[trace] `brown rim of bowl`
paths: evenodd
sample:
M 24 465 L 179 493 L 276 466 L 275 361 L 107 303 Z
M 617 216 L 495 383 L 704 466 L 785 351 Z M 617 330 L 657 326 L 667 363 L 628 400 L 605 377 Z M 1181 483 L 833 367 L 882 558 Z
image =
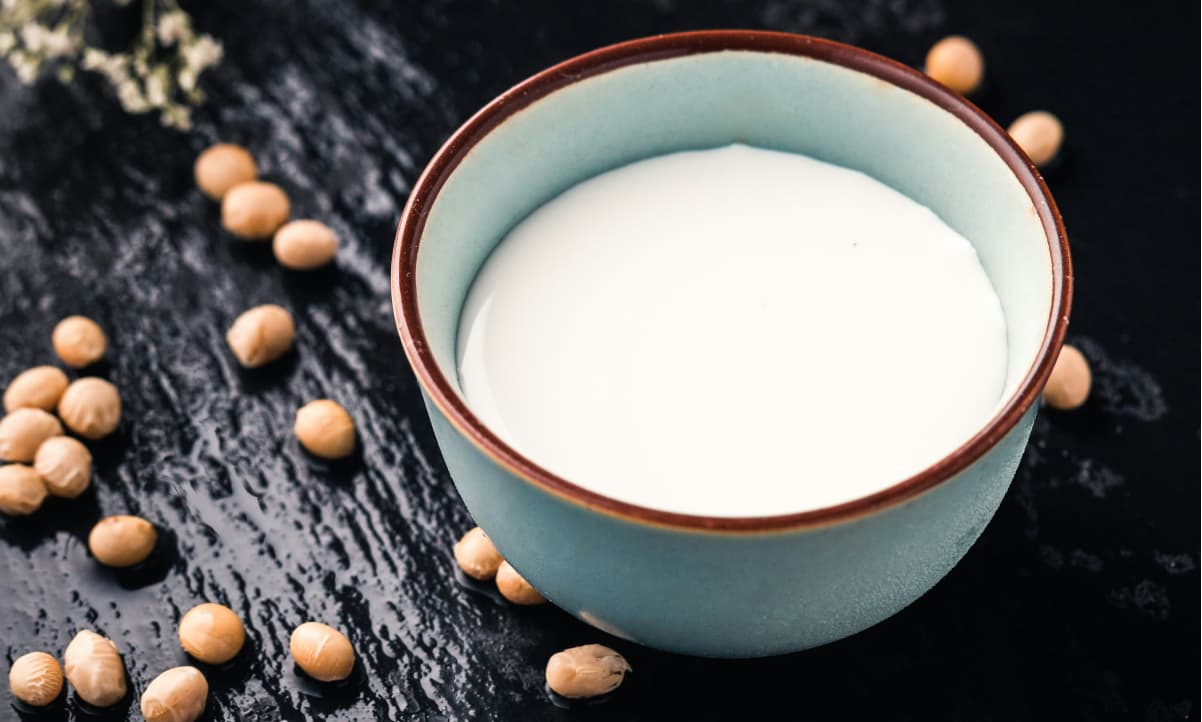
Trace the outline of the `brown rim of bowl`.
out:
M 409 195 L 396 235 L 391 275 L 392 298 L 396 325 L 408 358 L 423 389 L 454 427 L 491 459 L 515 475 L 556 496 L 592 510 L 634 522 L 682 530 L 747 533 L 782 531 L 829 525 L 861 517 L 907 501 L 941 484 L 980 458 L 1009 432 L 1040 396 L 1064 339 L 1071 302 L 1072 276 L 1067 239 L 1058 210 L 1036 168 L 1001 127 L 964 98 L 906 65 L 852 46 L 807 36 L 767 31 L 714 30 L 662 35 L 628 41 L 588 52 L 543 70 L 500 95 L 462 125 L 433 157 Z M 528 460 L 492 433 L 471 412 L 439 368 L 428 345 L 417 306 L 416 271 L 419 243 L 430 207 L 443 185 L 474 145 L 513 114 L 566 85 L 628 65 L 723 50 L 743 50 L 804 56 L 862 72 L 914 93 L 953 114 L 979 135 L 1005 162 L 1026 191 L 1043 226 L 1053 264 L 1052 311 L 1037 359 L 1013 396 L 986 426 L 961 446 L 926 469 L 883 490 L 839 504 L 790 514 L 752 517 L 715 517 L 668 512 L 620 501 L 578 486 Z

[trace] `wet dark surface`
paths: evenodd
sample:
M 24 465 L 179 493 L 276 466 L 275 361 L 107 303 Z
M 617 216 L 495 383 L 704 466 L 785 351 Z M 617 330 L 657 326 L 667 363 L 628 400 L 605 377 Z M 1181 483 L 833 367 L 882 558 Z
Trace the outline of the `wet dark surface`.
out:
M 500 3 L 471 1 L 196 3 L 198 24 L 224 41 L 228 58 L 204 83 L 211 99 L 186 135 L 122 113 L 97 82 L 23 88 L 0 68 L 0 380 L 52 359 L 49 331 L 63 315 L 86 312 L 110 332 L 111 353 L 99 372 L 119 385 L 127 408 L 119 433 L 93 447 L 96 483 L 80 500 L 54 500 L 28 520 L 0 519 L 0 666 L 34 648 L 59 654 L 77 629 L 94 627 L 119 643 L 136 692 L 165 668 L 186 662 L 174 638 L 177 619 L 203 600 L 229 603 L 248 623 L 248 649 L 230 668 L 211 670 L 208 720 L 334 719 L 659 719 L 1172 720 L 1198 718 L 1199 560 L 1199 377 L 1196 17 L 1179 4 L 1053 6 L 1038 2 L 953 5 L 909 0 L 729 2 Z M 387 268 L 395 224 L 409 187 L 440 142 L 481 103 L 533 71 L 578 52 L 633 36 L 707 26 L 752 26 L 815 33 L 860 44 L 915 65 L 940 35 L 959 31 L 978 39 L 988 60 L 989 87 L 979 104 L 1002 122 L 1042 106 L 1062 116 L 1068 132 L 1066 157 L 1048 177 L 1072 236 L 1079 285 L 1071 335 L 1095 364 L 1096 395 L 1080 413 L 1044 413 L 1016 482 L 984 537 L 944 582 L 902 614 L 856 637 L 812 652 L 772 660 L 724 662 L 671 657 L 608 638 L 552 608 L 507 608 L 457 585 L 449 546 L 471 523 L 445 472 L 391 322 Z M 244 143 L 292 196 L 295 212 L 330 222 L 345 241 L 334 270 L 309 276 L 285 272 L 264 248 L 239 245 L 220 232 L 217 210 L 191 184 L 192 157 L 217 138 Z M 636 671 L 608 704 L 563 711 L 545 697 L 541 668 L 559 647 L 607 642 L 627 655 Z M 282 303 L 297 315 L 298 353 L 255 374 L 238 370 L 222 335 L 238 311 L 263 302 Z M 353 683 L 331 690 L 301 679 L 286 652 L 289 630 L 311 617 L 345 629 L 361 657 Z M 327 467 L 301 453 L 289 432 L 296 407 L 322 395 L 342 401 L 359 423 L 363 452 L 352 464 Z M 112 574 L 91 562 L 82 539 L 102 513 L 147 516 L 164 532 L 158 560 L 138 573 Z M 0 720 L 17 718 L 7 688 L 0 692 Z M 48 719 L 82 718 L 71 698 Z M 140 719 L 132 702 L 106 718 Z

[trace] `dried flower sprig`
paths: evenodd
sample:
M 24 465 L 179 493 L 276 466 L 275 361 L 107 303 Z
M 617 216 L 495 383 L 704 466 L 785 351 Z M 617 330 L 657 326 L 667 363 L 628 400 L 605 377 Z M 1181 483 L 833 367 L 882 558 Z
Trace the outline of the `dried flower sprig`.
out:
M 195 33 L 190 15 L 179 7 L 178 0 L 142 0 L 142 30 L 124 52 L 113 53 L 88 44 L 84 35 L 93 0 L 0 0 L 0 57 L 6 59 L 24 84 L 33 84 L 45 70 L 52 70 L 62 83 L 72 82 L 77 68 L 97 72 L 108 80 L 123 108 L 130 113 L 158 112 L 163 125 L 183 129 L 190 127 L 190 110 L 204 100 L 197 81 L 203 71 L 219 62 L 222 56 L 222 46 L 209 35 Z M 118 5 L 127 5 L 131 0 L 110 0 Z

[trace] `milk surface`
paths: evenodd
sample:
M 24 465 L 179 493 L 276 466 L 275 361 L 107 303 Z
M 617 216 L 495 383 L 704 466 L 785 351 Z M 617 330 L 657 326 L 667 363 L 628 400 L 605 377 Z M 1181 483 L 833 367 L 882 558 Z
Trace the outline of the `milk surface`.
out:
M 626 502 L 669 511 L 714 516 L 758 516 L 799 512 L 848 501 L 896 484 L 955 450 L 985 424 L 1000 402 L 1007 364 L 1006 331 L 1000 303 L 971 245 L 923 205 L 861 173 L 799 155 L 737 145 L 652 158 L 599 175 L 562 193 L 518 224 L 492 253 L 472 286 L 462 312 L 458 340 L 459 380 L 468 405 L 485 424 L 519 453 L 573 483 Z

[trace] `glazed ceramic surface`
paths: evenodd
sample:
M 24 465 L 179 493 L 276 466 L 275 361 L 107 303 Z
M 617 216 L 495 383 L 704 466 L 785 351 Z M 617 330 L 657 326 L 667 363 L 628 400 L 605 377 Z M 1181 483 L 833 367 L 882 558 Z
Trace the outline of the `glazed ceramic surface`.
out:
M 866 52 L 813 39 L 764 33 L 714 32 L 655 38 L 598 51 L 547 71 L 511 91 L 472 119 L 441 151 L 414 190 L 398 233 L 393 280 L 398 326 L 420 381 L 445 461 L 468 508 L 507 558 L 553 602 L 591 624 L 633 641 L 677 652 L 715 656 L 761 656 L 800 650 L 851 635 L 895 613 L 935 584 L 972 545 L 998 506 L 1019 462 L 1035 413 L 1035 402 L 1064 335 L 1071 281 L 1063 232 L 1042 182 L 1000 130 L 968 105 L 913 72 Z M 994 420 L 972 440 L 932 467 L 877 494 L 835 507 L 786 516 L 732 519 L 667 514 L 599 497 L 547 473 L 509 449 L 477 421 L 462 400 L 455 374 L 455 344 L 460 308 L 478 269 L 507 230 L 540 205 L 583 179 L 636 160 L 674 151 L 722 146 L 734 142 L 796 152 L 866 172 L 927 206 L 973 242 L 1002 303 L 1009 335 L 1005 400 Z M 872 453 L 873 439 L 863 439 L 863 453 Z

